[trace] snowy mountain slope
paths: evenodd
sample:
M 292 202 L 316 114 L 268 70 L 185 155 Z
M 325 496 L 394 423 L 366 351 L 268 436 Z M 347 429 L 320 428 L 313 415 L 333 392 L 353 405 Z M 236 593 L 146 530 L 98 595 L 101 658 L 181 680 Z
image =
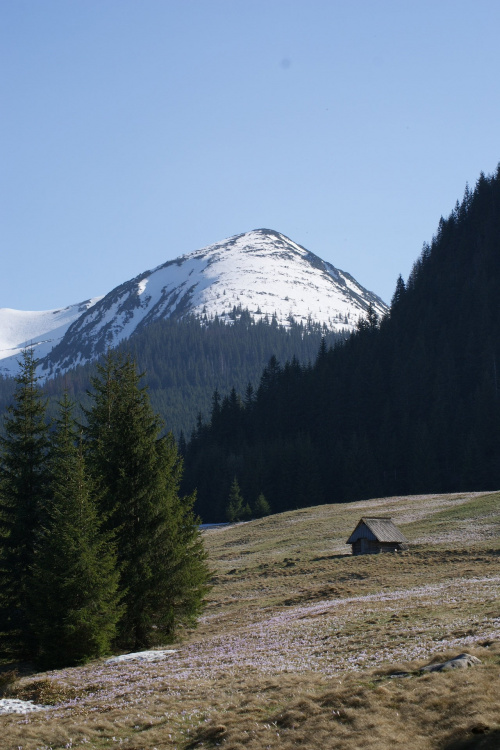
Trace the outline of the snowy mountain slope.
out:
M 38 356 L 43 356 L 43 373 L 49 377 L 91 360 L 158 319 L 172 317 L 181 318 L 187 314 L 211 318 L 218 317 L 230 324 L 234 308 L 248 309 L 255 320 L 275 317 L 279 325 L 288 326 L 292 317 L 296 322 L 325 324 L 330 330 L 352 330 L 360 316 L 364 316 L 370 303 L 381 316 L 388 310 L 380 298 L 364 289 L 348 274 L 337 269 L 281 234 L 272 230 L 261 229 L 238 235 L 167 262 L 120 285 L 85 309 L 68 327 L 64 335 L 45 356 L 37 349 Z
M 37 357 L 43 359 L 64 336 L 70 325 L 78 319 L 84 312 L 101 299 L 97 297 L 62 309 L 43 311 L 22 311 L 5 308 L 0 308 L 0 374 L 9 375 L 15 375 L 18 369 L 17 361 L 23 348 L 30 345 L 35 345 Z

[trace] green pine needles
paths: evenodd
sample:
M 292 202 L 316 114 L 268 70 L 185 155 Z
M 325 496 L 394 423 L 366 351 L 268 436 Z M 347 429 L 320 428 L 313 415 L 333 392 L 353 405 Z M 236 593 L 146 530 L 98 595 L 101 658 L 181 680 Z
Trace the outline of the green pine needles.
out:
M 108 528 L 116 532 L 119 565 L 121 576 L 120 589 L 124 597 L 125 613 L 120 622 L 118 640 L 123 647 L 139 648 L 172 639 L 179 627 L 193 623 L 200 611 L 208 577 L 208 568 L 199 530 L 199 521 L 193 512 L 194 496 L 179 498 L 182 464 L 172 434 L 161 438 L 161 422 L 151 409 L 146 390 L 140 387 L 141 375 L 137 374 L 134 362 L 128 356 L 109 354 L 92 382 L 92 407 L 86 413 L 88 425 L 86 435 L 90 463 L 94 478 L 102 493 L 104 511 L 108 517 Z
M 0 653 L 14 653 L 23 658 L 31 658 L 36 650 L 36 635 L 33 631 L 29 613 L 28 598 L 31 586 L 37 530 L 43 521 L 50 483 L 48 464 L 48 451 L 49 447 L 48 428 L 45 422 L 45 402 L 37 386 L 36 363 L 31 347 L 23 352 L 13 400 L 4 422 L 6 436 L 0 440 L 1 453 L 0 476 L 0 522 L 1 526 L 0 575 Z
M 91 402 L 83 429 L 73 418 L 73 405 L 66 394 L 61 401 L 56 425 L 49 435 L 45 422 L 44 402 L 36 383 L 36 362 L 31 349 L 24 351 L 13 404 L 6 420 L 6 436 L 2 441 L 0 469 L 0 649 L 6 657 L 34 660 L 45 668 L 79 664 L 109 652 L 115 646 L 123 649 L 147 647 L 172 640 L 182 628 L 193 625 L 201 610 L 210 575 L 199 529 L 199 521 L 193 512 L 194 495 L 184 499 L 178 495 L 183 466 L 172 435 L 162 436 L 162 424 L 152 410 L 134 363 L 128 356 L 108 354 L 92 383 Z
M 42 664 L 52 667 L 78 664 L 108 652 L 116 633 L 117 624 L 124 611 L 119 590 L 119 577 L 113 532 L 104 531 L 99 509 L 98 498 L 88 477 L 81 441 L 72 414 L 72 405 L 66 394 L 60 404 L 60 415 L 53 438 L 51 457 L 51 494 L 46 510 L 46 520 L 38 530 L 31 584 L 29 592 L 31 621 L 36 632 L 38 645 L 37 660 Z

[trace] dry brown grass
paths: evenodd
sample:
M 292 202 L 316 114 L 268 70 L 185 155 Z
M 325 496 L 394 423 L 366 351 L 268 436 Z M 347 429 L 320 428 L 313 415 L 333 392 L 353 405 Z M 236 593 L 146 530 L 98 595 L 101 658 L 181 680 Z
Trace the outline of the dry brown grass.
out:
M 37 714 L 0 716 L 0 748 L 31 750 L 82 747 L 99 749 L 119 746 L 125 750 L 152 750 L 223 747 L 229 750 L 300 747 L 344 750 L 402 748 L 413 750 L 463 750 L 497 748 L 500 725 L 500 609 L 498 595 L 500 579 L 500 537 L 499 496 L 473 495 L 382 499 L 341 506 L 325 506 L 277 515 L 263 520 L 204 532 L 215 575 L 207 609 L 197 628 L 166 661 L 148 664 L 106 664 L 102 661 L 83 667 L 21 678 L 15 687 L 16 696 L 55 706 Z M 344 542 L 361 514 L 391 514 L 411 541 L 419 540 L 408 553 L 353 558 Z M 456 655 L 464 651 L 477 655 L 483 664 L 463 671 L 420 675 L 415 671 L 430 660 Z M 416 672 L 410 678 L 391 677 L 396 670 Z
M 224 740 L 224 747 L 257 750 L 261 748 L 334 748 L 342 750 L 409 747 L 415 750 L 444 747 L 466 736 L 484 740 L 499 727 L 498 703 L 483 700 L 490 690 L 499 695 L 500 685 L 497 654 L 485 654 L 485 649 L 477 648 L 473 652 L 485 660 L 486 666 L 481 669 L 404 679 L 377 679 L 369 675 L 349 675 L 333 682 L 332 687 L 306 692 L 265 717 L 261 706 L 260 716 L 255 712 L 249 720 L 243 704 L 226 716 L 224 726 L 216 721 L 199 731 L 189 746 L 200 748 L 214 746 L 214 734 L 217 741 Z

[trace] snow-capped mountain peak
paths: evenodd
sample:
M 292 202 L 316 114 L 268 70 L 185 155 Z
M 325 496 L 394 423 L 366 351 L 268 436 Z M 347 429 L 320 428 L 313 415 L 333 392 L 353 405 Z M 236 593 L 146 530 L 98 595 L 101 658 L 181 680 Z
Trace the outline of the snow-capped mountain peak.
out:
M 388 309 L 380 298 L 364 289 L 348 274 L 338 269 L 276 231 L 259 229 L 238 235 L 169 261 L 120 285 L 103 297 L 67 309 L 65 334 L 47 348 L 37 348 L 37 356 L 43 357 L 43 372 L 49 376 L 93 359 L 158 319 L 194 315 L 203 320 L 217 317 L 229 324 L 234 318 L 234 310 L 247 310 L 255 320 L 274 317 L 279 325 L 288 326 L 292 317 L 296 322 L 324 324 L 330 330 L 352 330 L 360 316 L 365 315 L 369 304 L 382 316 Z M 0 311 L 0 331 L 8 324 L 9 312 L 21 315 L 38 315 L 39 335 L 50 313 L 19 313 L 15 311 Z M 39 338 L 23 334 L 24 344 Z

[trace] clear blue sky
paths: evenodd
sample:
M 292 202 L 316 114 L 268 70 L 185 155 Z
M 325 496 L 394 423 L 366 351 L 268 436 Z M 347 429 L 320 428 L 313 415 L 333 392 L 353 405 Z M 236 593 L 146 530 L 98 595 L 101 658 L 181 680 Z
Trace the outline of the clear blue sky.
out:
M 146 269 L 229 236 L 260 227 L 275 228 L 351 275 L 389 302 L 399 273 L 406 278 L 425 241 L 430 241 L 442 214 L 447 216 L 468 181 L 472 187 L 481 172 L 492 173 L 500 160 L 500 2 L 491 0 L 239 0 L 0 0 L 0 227 L 1 283 L 0 306 L 31 310 L 55 308 L 101 294 Z

